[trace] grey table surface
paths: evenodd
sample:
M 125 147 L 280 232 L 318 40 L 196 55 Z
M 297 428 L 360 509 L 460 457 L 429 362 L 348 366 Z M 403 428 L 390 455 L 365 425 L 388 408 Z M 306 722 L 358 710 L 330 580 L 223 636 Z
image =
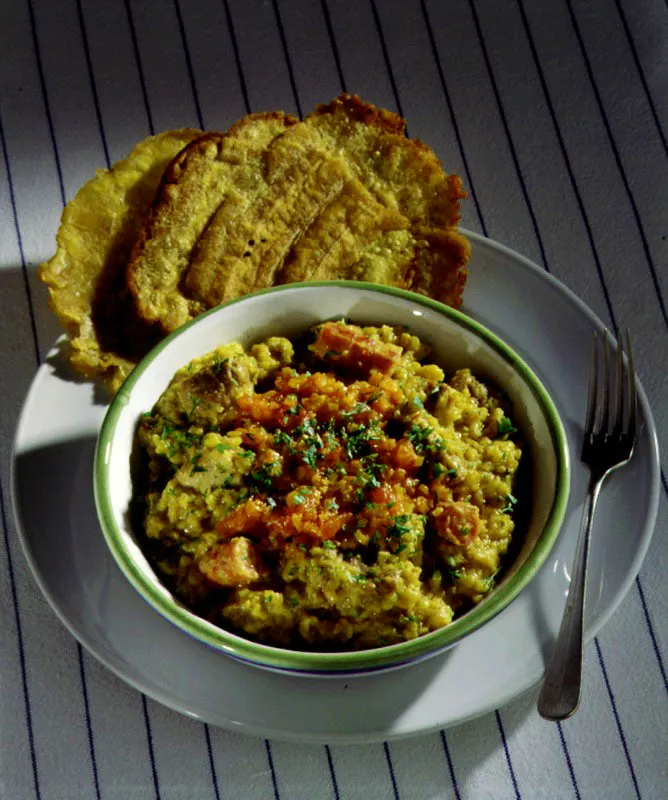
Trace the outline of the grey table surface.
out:
M 471 723 L 410 739 L 353 746 L 293 744 L 245 737 L 185 717 L 132 690 L 83 649 L 56 619 L 31 576 L 18 540 L 9 490 L 10 450 L 20 407 L 41 360 L 61 332 L 35 274 L 37 265 L 52 254 L 61 209 L 93 171 L 120 158 L 149 133 L 187 125 L 222 131 L 250 109 L 304 112 L 346 89 L 408 118 L 409 133 L 432 145 L 448 171 L 460 173 L 470 195 L 463 208 L 463 224 L 521 252 L 567 285 L 607 324 L 633 327 L 638 373 L 650 400 L 665 458 L 668 375 L 668 268 L 668 8 L 664 0 L 447 0 L 321 0 L 4 0 L 0 9 L 0 579 L 0 798 L 345 798 L 666 797 L 668 792 L 668 629 L 666 481 L 663 473 L 658 524 L 641 572 L 613 618 L 585 649 L 584 705 L 573 719 L 558 725 L 543 722 L 535 712 L 535 691 Z

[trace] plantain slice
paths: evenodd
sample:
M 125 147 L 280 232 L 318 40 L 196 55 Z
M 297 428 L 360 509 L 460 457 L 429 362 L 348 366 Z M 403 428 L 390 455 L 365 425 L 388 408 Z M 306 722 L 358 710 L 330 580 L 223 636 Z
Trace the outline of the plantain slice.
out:
M 378 203 L 359 181 L 350 178 L 339 194 L 318 216 L 295 244 L 283 265 L 279 275 L 280 283 L 338 279 L 373 280 L 366 276 L 364 266 L 360 265 L 353 271 L 365 252 L 370 256 L 373 250 L 368 247 L 389 231 L 405 231 L 409 223 L 404 216 Z M 399 279 L 395 271 L 377 271 L 375 279 L 382 283 Z
M 165 167 L 184 146 L 202 134 L 200 130 L 184 129 L 164 133 L 147 138 L 136 146 L 127 158 L 107 169 L 101 170 L 79 190 L 75 197 L 64 209 L 57 235 L 57 249 L 53 258 L 39 267 L 38 276 L 49 288 L 49 305 L 71 337 L 70 361 L 76 370 L 90 377 L 100 376 L 112 392 L 116 391 L 137 362 L 161 336 L 160 332 L 137 315 L 132 298 L 125 289 L 125 266 L 138 232 L 147 217 Z
M 190 264 L 193 249 L 222 204 L 236 221 L 243 209 L 243 197 L 253 193 L 263 179 L 263 152 L 270 141 L 296 120 L 291 115 L 276 113 L 248 115 L 225 133 L 212 133 L 199 137 L 181 152 L 167 168 L 150 216 L 142 229 L 131 255 L 126 274 L 128 287 L 134 297 L 138 311 L 147 323 L 158 324 L 166 332 L 174 330 L 212 304 L 209 300 L 185 295 L 182 284 Z
M 342 153 L 355 175 L 383 205 L 398 211 L 409 219 L 412 224 L 443 229 L 456 227 L 459 222 L 459 200 L 466 196 L 459 176 L 445 174 L 441 163 L 433 151 L 417 139 L 410 139 L 405 136 L 405 121 L 397 115 L 364 102 L 356 95 L 342 94 L 329 104 L 318 106 L 315 112 L 305 118 L 303 124 L 319 136 L 327 152 Z
M 265 169 L 264 180 L 257 183 L 253 191 L 230 199 L 219 208 L 195 249 L 185 283 L 187 290 L 210 306 L 277 283 L 312 279 L 316 271 L 329 277 L 329 272 L 344 269 L 358 259 L 362 248 L 384 231 L 406 227 L 407 221 L 402 215 L 380 204 L 354 176 L 344 159 L 323 149 L 322 141 L 301 123 L 292 127 L 271 142 L 264 155 Z
M 264 153 L 264 176 L 249 191 L 235 195 L 221 205 L 194 250 L 184 283 L 184 292 L 209 307 L 276 283 L 347 278 L 385 283 L 429 294 L 453 306 L 460 306 L 470 245 L 455 230 L 459 217 L 459 200 L 464 194 L 459 177 L 446 175 L 434 153 L 421 143 L 405 138 L 402 118 L 369 105 L 354 96 L 343 95 L 275 138 Z
M 260 288 L 272 285 L 276 274 L 292 246 L 321 213 L 341 192 L 350 174 L 341 160 L 329 158 L 300 137 L 294 138 L 287 133 L 274 140 L 263 155 L 263 176 L 244 197 L 235 198 L 219 209 L 195 250 L 186 280 L 186 287 L 210 306 Z M 285 145 L 286 140 L 295 144 Z

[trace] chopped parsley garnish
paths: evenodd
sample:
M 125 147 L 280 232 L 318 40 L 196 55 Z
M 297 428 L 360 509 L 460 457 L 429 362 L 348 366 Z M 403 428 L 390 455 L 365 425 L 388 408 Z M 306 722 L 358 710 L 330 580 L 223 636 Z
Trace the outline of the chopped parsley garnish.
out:
M 191 462 L 192 468 L 190 474 L 192 475 L 196 473 L 206 472 L 207 468 L 202 466 L 198 463 L 201 458 L 201 454 L 198 453 L 191 458 Z
M 451 556 L 447 560 L 447 568 L 445 573 L 445 577 L 448 578 L 451 583 L 453 583 L 462 577 L 462 573 L 457 562 L 455 558 Z
M 224 365 L 230 360 L 228 359 L 222 359 L 219 353 L 216 353 L 214 358 L 215 358 L 213 366 L 213 372 L 217 375 L 219 375 L 223 369 Z
M 272 462 L 264 465 L 257 470 L 251 473 L 247 477 L 247 481 L 251 488 L 259 492 L 269 492 L 273 487 L 272 478 L 280 473 L 280 469 L 277 474 L 276 469 L 280 465 L 276 462 Z
M 342 417 L 348 417 L 353 416 L 370 410 L 366 402 L 359 401 L 351 410 L 340 413 Z
M 416 453 L 420 454 L 425 452 L 436 453 L 444 449 L 445 445 L 439 437 L 430 440 L 433 429 L 429 427 L 424 427 L 413 423 L 406 435 L 410 442 L 412 443 Z
M 219 452 L 221 453 L 235 449 L 230 444 L 226 443 L 220 443 L 218 444 L 217 444 L 215 449 Z
M 356 425 L 352 430 L 343 429 L 341 433 L 341 437 L 345 446 L 347 456 L 351 459 L 357 458 L 364 455 L 369 446 L 369 442 L 381 439 L 382 433 L 377 422 L 375 421 L 367 425 L 363 424 Z
M 189 414 L 189 416 L 193 416 L 195 413 L 198 407 L 202 405 L 204 401 L 200 398 L 195 395 L 190 395 L 190 399 L 192 404 Z
M 276 430 L 273 435 L 274 444 L 283 445 L 290 447 L 294 447 L 294 441 L 290 435 L 281 430 Z
M 198 437 L 181 427 L 173 424 L 168 421 L 165 421 L 160 435 L 160 439 L 168 443 L 168 454 L 169 458 L 174 458 L 181 450 L 185 450 L 198 441 Z
M 458 580 L 462 577 L 462 572 L 454 567 L 449 567 L 446 571 L 446 577 L 453 583 Z
M 497 437 L 501 437 L 517 432 L 517 428 L 513 425 L 510 419 L 504 416 L 503 416 L 498 423 L 497 428 Z
M 513 512 L 518 501 L 513 495 L 509 493 L 506 497 L 506 504 L 501 510 L 502 513 L 511 513 Z
M 399 538 L 403 535 L 410 532 L 411 528 L 406 523 L 410 521 L 411 515 L 399 515 L 392 517 L 393 523 L 387 530 L 387 538 Z
M 293 502 L 298 505 L 302 504 L 307 496 L 312 492 L 312 488 L 307 486 L 303 486 L 293 493 Z

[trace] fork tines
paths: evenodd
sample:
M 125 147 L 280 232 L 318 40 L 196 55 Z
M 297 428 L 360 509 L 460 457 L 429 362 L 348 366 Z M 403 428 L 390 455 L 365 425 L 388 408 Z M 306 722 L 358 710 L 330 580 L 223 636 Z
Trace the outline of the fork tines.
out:
M 585 427 L 584 448 L 594 445 L 595 441 L 611 437 L 622 440 L 631 445 L 635 439 L 636 417 L 636 397 L 635 374 L 629 329 L 625 330 L 626 346 L 626 354 L 621 334 L 618 341 L 614 382 L 611 387 L 610 362 L 610 334 L 606 328 L 603 333 L 603 355 L 602 376 L 600 376 L 599 335 L 594 331 L 592 342 L 592 355 L 590 365 L 589 394 Z M 610 403 L 613 396 L 615 403 Z

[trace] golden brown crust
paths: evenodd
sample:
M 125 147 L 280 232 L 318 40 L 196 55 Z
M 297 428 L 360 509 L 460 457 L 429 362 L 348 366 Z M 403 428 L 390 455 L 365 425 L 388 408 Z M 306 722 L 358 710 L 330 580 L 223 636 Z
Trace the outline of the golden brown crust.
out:
M 243 117 L 232 125 L 227 131 L 227 135 L 242 140 L 248 140 L 252 141 L 254 138 L 254 129 L 258 123 L 268 123 L 272 121 L 278 123 L 280 127 L 286 128 L 299 123 L 299 119 L 289 113 L 280 111 L 272 112 L 259 112 L 251 113 Z
M 271 140 L 297 121 L 289 114 L 273 113 L 249 115 L 238 122 L 226 133 L 208 133 L 193 141 L 167 168 L 149 218 L 142 229 L 127 266 L 127 285 L 134 298 L 139 313 L 147 322 L 159 324 L 165 332 L 172 331 L 204 310 L 208 305 L 184 292 L 183 285 L 193 251 L 222 203 L 245 184 L 257 183 L 261 177 L 261 154 Z
M 414 224 L 444 228 L 457 226 L 459 219 L 459 201 L 465 194 L 458 176 L 449 176 L 444 172 L 440 161 L 431 149 L 418 140 L 408 139 L 404 133 L 404 121 L 395 114 L 375 108 L 363 102 L 356 96 L 342 95 L 331 103 L 320 107 L 305 119 L 304 124 L 314 129 L 323 141 L 323 146 L 330 152 L 345 151 L 346 160 L 356 176 L 380 202 L 402 213 Z
M 115 392 L 137 362 L 160 338 L 160 332 L 137 317 L 132 300 L 125 290 L 125 266 L 139 228 L 147 215 L 165 167 L 182 148 L 202 133 L 197 129 L 184 129 L 162 133 L 141 141 L 125 159 L 116 163 L 109 169 L 101 170 L 79 190 L 75 198 L 64 208 L 57 236 L 57 249 L 54 257 L 39 267 L 38 276 L 49 288 L 49 304 L 71 337 L 70 359 L 76 370 L 90 377 L 98 376 Z
M 365 102 L 356 94 L 343 93 L 328 104 L 320 104 L 316 106 L 315 112 L 310 116 L 319 115 L 343 115 L 350 120 L 367 126 L 376 128 L 381 132 L 399 135 L 405 135 L 405 120 L 397 114 Z
M 470 257 L 470 242 L 455 230 L 439 231 L 431 229 L 415 231 L 418 241 L 413 260 L 408 269 L 405 278 L 405 289 L 428 296 L 454 308 L 459 308 L 462 302 L 464 289 L 467 278 L 467 264 Z

